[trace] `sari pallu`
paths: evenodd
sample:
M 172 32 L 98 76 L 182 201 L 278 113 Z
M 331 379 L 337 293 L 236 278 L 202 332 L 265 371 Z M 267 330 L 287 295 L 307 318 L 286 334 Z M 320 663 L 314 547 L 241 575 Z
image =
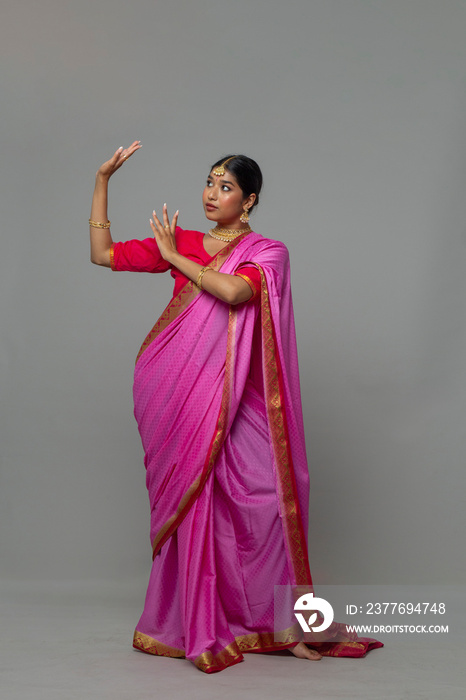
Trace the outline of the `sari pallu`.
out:
M 254 264 L 261 273 L 261 304 L 244 303 L 232 307 L 190 283 L 173 299 L 143 343 L 136 362 L 134 388 L 135 414 L 145 453 L 146 480 L 151 508 L 151 538 L 154 560 L 143 614 L 135 631 L 133 643 L 137 649 L 154 654 L 188 658 L 201 670 L 211 674 L 243 660 L 243 652 L 258 652 L 293 647 L 303 636 L 290 611 L 290 625 L 274 636 L 273 585 L 312 585 L 307 550 L 309 479 L 304 440 L 296 343 L 290 285 L 288 253 L 285 244 L 251 233 L 227 245 L 209 265 L 231 275 L 242 264 Z M 343 625 L 333 624 L 339 643 L 313 644 L 324 655 L 364 655 L 368 649 L 383 645 L 373 639 L 342 636 Z

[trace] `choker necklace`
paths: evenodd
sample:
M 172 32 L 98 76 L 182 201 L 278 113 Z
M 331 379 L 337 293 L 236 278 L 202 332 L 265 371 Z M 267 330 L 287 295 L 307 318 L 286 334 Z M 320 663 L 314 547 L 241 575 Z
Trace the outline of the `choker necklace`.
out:
M 214 238 L 225 242 L 229 242 L 233 240 L 242 234 L 252 231 L 251 227 L 247 226 L 241 229 L 227 229 L 216 227 L 207 232 Z

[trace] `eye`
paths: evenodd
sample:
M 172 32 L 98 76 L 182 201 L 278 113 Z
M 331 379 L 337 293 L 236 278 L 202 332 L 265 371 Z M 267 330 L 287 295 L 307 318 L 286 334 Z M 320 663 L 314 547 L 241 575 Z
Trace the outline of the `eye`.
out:
M 222 188 L 223 189 L 226 191 L 230 191 L 230 187 L 226 185 L 223 185 Z
M 209 187 L 213 184 L 212 181 L 208 180 L 207 179 L 206 186 Z

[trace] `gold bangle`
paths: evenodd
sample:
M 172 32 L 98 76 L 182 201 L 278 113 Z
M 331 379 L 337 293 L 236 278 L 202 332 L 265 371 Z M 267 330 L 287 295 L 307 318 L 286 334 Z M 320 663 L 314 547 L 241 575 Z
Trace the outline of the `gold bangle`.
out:
M 97 228 L 106 229 L 110 227 L 111 222 L 110 221 L 104 222 L 106 223 L 101 222 L 97 222 L 90 219 L 89 220 L 89 225 Z
M 208 269 L 213 269 L 208 266 L 204 266 L 206 267 L 202 267 L 200 271 L 195 284 L 202 290 L 202 280 L 203 276 Z

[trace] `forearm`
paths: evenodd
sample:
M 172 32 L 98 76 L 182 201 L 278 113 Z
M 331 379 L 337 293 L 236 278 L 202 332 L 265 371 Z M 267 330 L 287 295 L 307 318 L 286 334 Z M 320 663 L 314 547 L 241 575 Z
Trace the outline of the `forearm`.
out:
M 229 304 L 237 304 L 246 301 L 251 298 L 253 293 L 251 288 L 247 282 L 242 278 L 232 274 L 227 274 L 208 269 L 202 277 L 201 288 Z M 203 266 L 187 258 L 176 251 L 170 257 L 169 262 L 172 264 L 181 272 L 195 283 Z
M 110 248 L 113 242 L 109 227 L 105 229 L 95 227 L 90 224 L 90 260 L 95 264 L 110 267 Z M 97 176 L 92 201 L 90 219 L 97 222 L 108 222 L 107 210 L 108 206 L 108 179 Z

